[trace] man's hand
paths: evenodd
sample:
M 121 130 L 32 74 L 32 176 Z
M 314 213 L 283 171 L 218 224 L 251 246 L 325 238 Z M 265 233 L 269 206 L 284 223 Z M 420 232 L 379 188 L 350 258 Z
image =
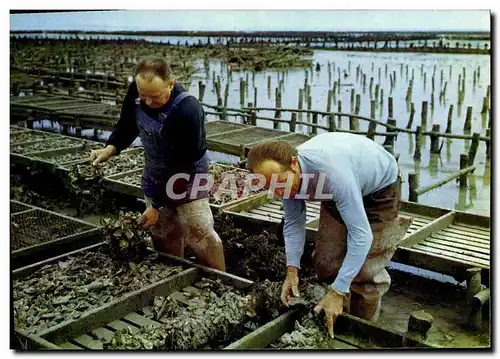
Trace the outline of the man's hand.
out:
M 283 284 L 282 288 L 281 299 L 284 305 L 288 307 L 290 303 L 290 301 L 292 294 L 296 297 L 300 296 L 298 288 L 298 282 L 299 284 L 298 275 L 298 268 L 290 266 L 287 269 L 287 275 Z
M 93 161 L 92 165 L 95 166 L 99 163 L 104 162 L 106 161 L 116 153 L 116 147 L 112 145 L 109 145 L 102 149 L 92 150 L 90 154 L 90 160 Z
M 156 224 L 159 214 L 158 210 L 152 207 L 150 207 L 146 209 L 146 210 L 143 214 L 141 220 L 141 224 L 146 228 L 148 228 Z
M 329 334 L 331 338 L 334 338 L 334 334 L 333 329 L 337 317 L 341 315 L 343 311 L 343 301 L 344 297 L 332 290 L 330 290 L 314 309 L 316 314 L 320 314 L 323 309 L 325 312 L 325 325 Z

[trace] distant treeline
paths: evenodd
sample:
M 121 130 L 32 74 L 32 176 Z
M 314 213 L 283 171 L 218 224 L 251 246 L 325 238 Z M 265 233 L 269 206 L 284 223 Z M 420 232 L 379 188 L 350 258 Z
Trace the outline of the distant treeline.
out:
M 487 41 L 491 39 L 490 32 L 440 32 L 436 31 L 394 32 L 379 31 L 363 32 L 332 32 L 312 31 L 308 32 L 300 31 L 257 31 L 253 32 L 243 31 L 88 31 L 66 30 L 35 30 L 23 31 L 17 30 L 9 32 L 12 34 L 34 34 L 53 33 L 81 35 L 103 34 L 108 35 L 125 35 L 148 36 L 162 36 L 217 37 L 277 37 L 300 38 L 323 38 L 332 39 L 340 41 L 363 41 L 386 40 L 426 40 L 439 39 L 443 37 L 450 39 L 475 40 L 485 40 Z

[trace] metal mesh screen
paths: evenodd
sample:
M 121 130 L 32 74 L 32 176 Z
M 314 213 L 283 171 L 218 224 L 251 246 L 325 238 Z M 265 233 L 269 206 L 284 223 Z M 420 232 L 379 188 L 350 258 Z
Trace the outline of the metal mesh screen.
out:
M 63 217 L 53 213 L 36 209 L 30 212 L 20 213 L 11 215 L 11 226 L 12 250 L 16 250 L 36 245 L 44 242 L 53 241 L 65 237 L 78 234 L 97 227 L 86 224 Z
M 33 158 L 42 160 L 56 164 L 60 165 L 82 160 L 90 158 L 90 151 L 94 149 L 103 148 L 103 145 L 99 144 L 92 144 L 78 151 L 61 154 L 54 156 L 47 157 L 39 156 L 33 156 Z
M 22 144 L 11 144 L 10 152 L 12 153 L 25 154 L 33 152 L 37 152 L 62 148 L 71 147 L 82 145 L 84 141 L 77 139 L 66 138 L 60 137 L 62 138 L 57 138 L 24 145 Z
M 113 157 L 103 165 L 104 176 L 109 176 L 128 171 L 142 169 L 144 166 L 145 160 L 143 151 L 135 151 L 128 153 L 123 153 L 116 157 Z
M 54 134 L 47 134 L 36 132 L 26 131 L 22 131 L 24 132 L 12 133 L 11 134 L 10 139 L 10 143 L 12 144 L 16 144 L 25 142 L 29 142 L 39 140 L 54 138 Z
M 114 180 L 128 185 L 135 186 L 141 186 L 142 172 L 137 172 L 139 173 L 131 174 Z
M 32 209 L 32 207 L 28 205 L 22 203 L 10 201 L 10 212 L 11 214 L 24 211 L 27 210 Z

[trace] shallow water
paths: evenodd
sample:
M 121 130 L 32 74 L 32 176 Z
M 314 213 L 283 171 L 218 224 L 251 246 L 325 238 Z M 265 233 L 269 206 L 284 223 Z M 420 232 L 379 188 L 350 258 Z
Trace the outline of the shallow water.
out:
M 393 116 L 399 128 L 406 128 L 410 115 L 410 105 L 405 101 L 409 80 L 413 77 L 412 101 L 415 109 L 412 131 L 421 123 L 422 101 L 428 101 L 428 117 L 424 127 L 430 131 L 433 124 L 439 124 L 441 132 L 445 131 L 450 104 L 454 104 L 452 128 L 453 134 L 464 134 L 463 128 L 468 106 L 472 106 L 472 132 L 479 132 L 484 137 L 490 116 L 481 114 L 483 100 L 490 82 L 490 57 L 485 55 L 416 54 L 410 53 L 373 53 L 322 51 L 315 50 L 312 58 L 314 67 L 306 69 L 291 69 L 284 71 L 267 71 L 256 73 L 234 71 L 229 79 L 227 67 L 218 60 L 210 60 L 207 72 L 201 60 L 194 62 L 199 71 L 194 75 L 190 84 L 184 84 L 193 94 L 198 95 L 198 80 L 206 84 L 203 103 L 216 104 L 213 73 L 220 78 L 222 97 L 227 82 L 229 81 L 228 107 L 240 108 L 240 79 L 249 80 L 244 104 L 253 103 L 255 88 L 257 89 L 257 107 L 275 107 L 275 89 L 282 80 L 282 108 L 298 109 L 299 88 L 305 89 L 305 79 L 310 86 L 311 106 L 313 110 L 326 111 L 328 91 L 332 90 L 336 81 L 341 83 L 340 89 L 332 99 L 331 111 L 338 111 L 338 101 L 342 101 L 342 112 L 354 113 L 354 105 L 351 101 L 351 90 L 360 95 L 360 115 L 370 117 L 370 100 L 375 98 L 375 88 L 378 83 L 383 93 L 379 92 L 375 114 L 375 119 L 386 122 L 388 115 L 388 96 L 393 97 Z M 467 153 L 471 140 L 444 139 L 441 155 L 430 155 L 430 138 L 423 137 L 420 161 L 414 162 L 415 136 L 400 132 L 395 143 L 395 152 L 400 154 L 399 162 L 405 180 L 409 172 L 419 172 L 421 188 L 459 170 L 460 153 Z M 455 181 L 420 196 L 419 203 L 486 215 L 490 215 L 490 165 L 486 158 L 486 147 L 484 142 L 480 142 L 475 161 L 477 168 L 469 177 L 469 189 L 461 191 Z M 458 106 L 458 84 L 465 71 L 465 88 L 463 104 Z M 310 133 L 310 128 L 298 124 L 296 131 L 306 134 Z M 258 116 L 274 117 L 274 111 L 259 111 Z M 273 128 L 270 121 L 258 120 L 258 126 Z M 349 118 L 342 118 L 340 128 L 349 129 Z M 439 92 L 446 85 L 446 95 L 443 103 L 439 99 Z M 403 184 L 403 199 L 408 199 L 408 183 Z M 368 122 L 359 120 L 360 131 L 368 129 Z M 312 117 L 304 114 L 297 119 L 310 122 Z M 433 73 L 434 77 L 434 107 L 431 106 Z M 390 88 L 390 74 L 395 75 L 395 87 Z M 282 112 L 282 118 L 290 120 L 291 112 Z M 218 120 L 217 116 L 207 114 L 207 121 Z M 327 120 L 319 116 L 318 123 L 327 126 Z M 480 72 L 474 87 L 474 71 Z M 280 129 L 289 131 L 288 124 L 281 124 Z M 229 117 L 230 121 L 241 122 L 241 118 Z M 376 136 L 377 143 L 383 143 L 384 138 Z M 362 86 L 363 73 L 366 75 L 366 85 Z M 369 86 L 371 76 L 373 80 L 372 94 Z M 100 137 L 106 139 L 109 133 L 105 131 Z M 303 108 L 307 108 L 305 90 Z M 321 66 L 320 71 L 314 71 L 317 63 Z M 378 126 L 377 131 L 384 132 L 384 127 Z M 272 79 L 268 88 L 268 77 Z M 318 128 L 318 134 L 325 131 Z M 230 156 L 230 162 L 236 159 Z M 360 71 L 356 77 L 357 67 Z

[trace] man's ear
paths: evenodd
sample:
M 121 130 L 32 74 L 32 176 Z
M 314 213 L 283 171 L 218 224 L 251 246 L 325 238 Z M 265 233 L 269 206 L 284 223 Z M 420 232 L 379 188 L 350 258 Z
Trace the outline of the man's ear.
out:
M 291 163 L 291 165 L 295 165 L 297 164 L 297 160 L 296 156 L 292 156 Z

